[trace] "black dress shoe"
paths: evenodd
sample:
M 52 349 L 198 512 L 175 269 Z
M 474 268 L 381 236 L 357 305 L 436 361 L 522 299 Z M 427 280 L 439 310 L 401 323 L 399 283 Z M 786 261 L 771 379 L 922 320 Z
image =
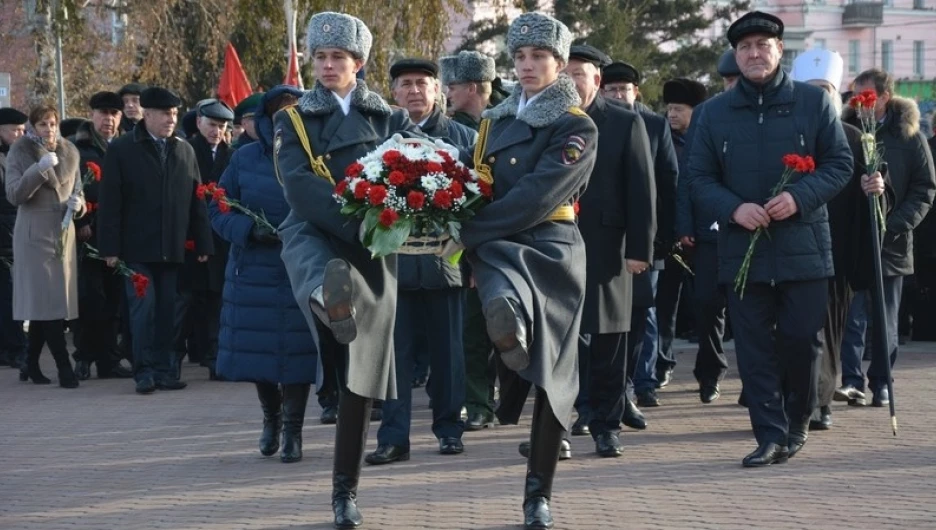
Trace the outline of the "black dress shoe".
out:
M 339 530 L 348 530 L 360 527 L 363 523 L 363 518 L 358 509 L 354 498 L 343 497 L 333 498 L 334 527 Z
M 665 387 L 671 383 L 672 379 L 673 370 L 674 369 L 670 368 L 663 371 L 658 377 L 658 381 L 655 388 L 661 388 Z
M 792 458 L 805 446 L 806 440 L 804 439 L 791 439 L 788 444 L 787 449 L 788 454 L 788 458 Z
M 831 417 L 831 410 L 829 406 L 823 406 L 814 410 L 813 414 L 810 419 L 809 426 L 809 431 L 824 430 L 829 430 L 833 423 Z
M 889 393 L 888 389 L 886 387 L 873 392 L 872 405 L 874 407 L 882 407 L 886 406 L 890 404 Z
M 636 402 L 638 406 L 643 407 L 659 407 L 661 403 L 654 390 L 647 390 L 636 394 Z
M 74 367 L 74 372 L 75 376 L 79 381 L 86 380 L 90 379 L 91 375 L 91 370 L 90 363 L 86 361 L 82 360 L 76 360 Z
M 769 465 L 786 463 L 789 457 L 788 447 L 769 442 L 762 444 L 753 452 L 745 457 L 742 463 L 744 467 L 764 467 Z
M 136 382 L 136 386 L 135 391 L 139 394 L 151 394 L 155 392 L 156 386 L 152 378 L 145 378 Z
M 700 387 L 700 399 L 702 403 L 707 404 L 711 403 L 716 400 L 720 397 L 720 390 L 718 385 L 705 384 Z
M 647 426 L 646 420 L 643 414 L 630 398 L 625 398 L 625 404 L 622 419 L 623 424 L 628 427 L 639 430 L 644 430 Z
M 457 438 L 449 437 L 447 438 L 443 438 L 439 440 L 439 453 L 445 455 L 452 455 L 464 453 L 464 446 L 462 441 Z
M 860 401 L 863 406 L 867 397 L 864 392 L 851 385 L 845 385 L 835 390 L 833 397 L 833 401 L 848 402 L 850 403 Z
M 558 460 L 567 460 L 572 458 L 571 445 L 569 441 L 564 438 L 561 443 L 559 456 Z M 529 458 L 530 450 L 531 445 L 529 441 L 523 441 L 518 446 L 518 452 L 525 458 Z
M 338 416 L 338 410 L 337 406 L 328 406 L 323 409 L 320 418 L 320 424 L 336 424 Z
M 572 426 L 570 431 L 571 435 L 576 436 L 590 435 L 590 430 L 588 424 L 588 418 L 584 415 L 579 415 L 577 419 Z
M 187 387 L 187 383 L 185 382 L 174 379 L 165 379 L 156 381 L 155 380 L 155 385 L 156 389 L 161 390 L 170 391 L 175 390 L 179 390 L 183 389 Z
M 544 497 L 532 497 L 525 500 L 523 505 L 524 513 L 524 530 L 545 530 L 553 528 L 553 520 L 550 512 L 548 500 Z
M 471 415 L 466 422 L 465 430 L 470 431 L 478 431 L 493 426 L 493 418 L 483 413 L 478 412 Z
M 371 465 L 381 465 L 399 461 L 408 461 L 410 457 L 409 449 L 398 446 L 388 445 L 379 445 L 375 451 L 365 456 L 365 462 Z
M 623 453 L 623 445 L 619 437 L 619 433 L 613 432 L 606 432 L 598 435 L 596 442 L 596 453 L 602 457 L 620 457 Z

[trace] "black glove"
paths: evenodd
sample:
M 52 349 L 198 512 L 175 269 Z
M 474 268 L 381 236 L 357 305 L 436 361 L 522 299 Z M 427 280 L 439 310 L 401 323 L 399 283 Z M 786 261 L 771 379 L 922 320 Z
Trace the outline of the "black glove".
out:
M 252 228 L 249 237 L 250 240 L 261 245 L 278 245 L 280 241 L 279 237 L 274 231 L 267 227 L 258 225 L 255 224 Z

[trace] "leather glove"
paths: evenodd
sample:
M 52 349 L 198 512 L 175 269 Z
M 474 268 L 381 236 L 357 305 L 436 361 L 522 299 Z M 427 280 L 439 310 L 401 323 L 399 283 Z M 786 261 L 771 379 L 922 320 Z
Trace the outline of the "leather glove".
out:
M 255 224 L 252 228 L 249 236 L 251 241 L 263 245 L 276 245 L 280 243 L 278 235 L 267 227 L 261 226 Z
M 46 171 L 58 165 L 59 161 L 57 156 L 55 153 L 49 152 L 41 157 L 38 163 L 38 167 L 40 171 Z
M 75 213 L 81 212 L 85 206 L 85 200 L 82 196 L 78 195 L 72 195 L 67 199 L 66 203 L 67 207 L 71 208 Z

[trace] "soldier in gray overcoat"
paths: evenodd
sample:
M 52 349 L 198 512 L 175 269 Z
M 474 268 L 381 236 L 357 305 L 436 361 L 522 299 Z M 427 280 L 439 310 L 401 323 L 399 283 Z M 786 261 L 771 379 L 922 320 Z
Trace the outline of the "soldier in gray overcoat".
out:
M 575 221 L 574 201 L 583 192 L 595 162 L 598 132 L 592 120 L 578 107 L 581 101 L 571 78 L 560 74 L 568 60 L 571 34 L 564 24 L 541 13 L 525 13 L 515 20 L 508 31 L 507 42 L 520 83 L 503 103 L 485 112 L 475 152 L 475 169 L 483 179 L 493 179 L 494 199 L 462 227 L 461 240 L 467 249 L 486 319 L 488 333 L 506 367 L 516 375 L 502 379 L 501 404 L 497 413 L 503 423 L 517 423 L 531 385 L 537 387 L 523 505 L 525 528 L 552 528 L 549 506 L 552 484 L 564 429 L 568 427 L 578 387 L 577 343 L 585 292 L 585 246 Z
M 357 488 L 373 399 L 396 398 L 393 335 L 397 291 L 395 255 L 375 260 L 359 241 L 360 221 L 343 216 L 332 196 L 335 181 L 344 177 L 346 167 L 396 133 L 421 135 L 404 111 L 393 111 L 379 95 L 369 91 L 364 82 L 355 78 L 367 59 L 372 43 L 372 34 L 361 20 L 341 13 L 323 12 L 310 17 L 307 30 L 307 48 L 314 61 L 316 85 L 300 99 L 295 111 L 281 111 L 275 117 L 274 160 L 291 212 L 279 228 L 283 246 L 282 254 L 295 296 L 312 332 L 316 333 L 315 319 L 319 320 L 340 344 L 347 344 L 347 359 L 335 359 L 337 367 L 346 364 L 347 388 L 340 396 L 334 458 L 332 502 L 336 528 L 357 528 L 363 520 L 356 506 Z M 307 138 L 311 153 L 303 145 L 303 137 Z

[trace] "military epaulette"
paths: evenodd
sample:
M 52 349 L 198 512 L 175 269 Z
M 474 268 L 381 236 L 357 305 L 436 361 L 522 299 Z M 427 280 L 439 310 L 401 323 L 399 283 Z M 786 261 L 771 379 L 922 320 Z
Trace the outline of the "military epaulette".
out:
M 576 116 L 582 117 L 586 117 L 588 116 L 586 112 L 582 110 L 579 106 L 573 106 L 568 109 L 568 112 Z

